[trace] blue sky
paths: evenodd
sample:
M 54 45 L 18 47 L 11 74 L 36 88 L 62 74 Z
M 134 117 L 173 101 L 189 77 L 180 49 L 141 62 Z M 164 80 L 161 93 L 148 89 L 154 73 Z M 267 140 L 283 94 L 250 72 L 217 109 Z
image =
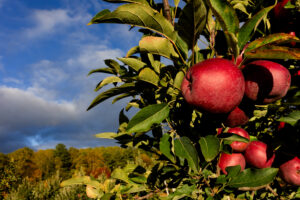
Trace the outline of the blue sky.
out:
M 87 112 L 86 108 L 97 94 L 93 90 L 96 85 L 105 75 L 94 75 L 87 77 L 89 71 L 96 68 L 104 67 L 103 59 L 123 57 L 129 48 L 137 44 L 140 36 L 136 30 L 130 31 L 128 26 L 106 24 L 86 26 L 86 25 L 97 12 L 107 8 L 113 10 L 116 6 L 97 0 L 0 0 L 0 139 L 1 143 L 0 152 L 8 153 L 25 146 L 35 149 L 55 148 L 56 143 L 63 143 L 68 147 L 73 146 L 79 148 L 86 147 L 115 145 L 114 141 L 96 139 L 93 135 L 99 132 L 116 131 L 118 124 L 118 114 L 125 102 L 117 103 L 112 105 L 110 100 Z

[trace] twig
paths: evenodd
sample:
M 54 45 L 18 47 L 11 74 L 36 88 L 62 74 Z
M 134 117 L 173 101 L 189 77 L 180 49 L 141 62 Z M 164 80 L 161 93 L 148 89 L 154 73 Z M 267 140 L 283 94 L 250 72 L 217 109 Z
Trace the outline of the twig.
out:
M 170 6 L 168 0 L 163 0 L 164 15 L 167 19 L 169 21 L 170 21 L 171 24 L 172 22 L 170 11 Z

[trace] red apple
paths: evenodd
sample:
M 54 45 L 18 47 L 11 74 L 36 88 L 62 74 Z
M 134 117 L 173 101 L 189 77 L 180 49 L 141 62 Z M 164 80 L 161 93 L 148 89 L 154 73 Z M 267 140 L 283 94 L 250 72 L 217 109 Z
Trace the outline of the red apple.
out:
M 296 36 L 296 33 L 292 31 L 293 32 L 288 33 L 291 34 L 289 35 Z M 293 48 L 296 44 L 296 42 L 291 42 L 292 43 L 290 43 L 292 47 L 293 45 Z
M 243 71 L 245 79 L 245 96 L 251 100 L 257 103 L 262 103 L 266 104 L 271 103 L 285 96 L 290 86 L 291 80 L 291 76 L 289 71 L 283 66 L 277 63 L 265 60 L 259 60 L 250 63 L 246 65 Z
M 193 66 L 188 70 L 184 79 L 181 86 L 182 93 L 186 101 L 190 104 L 194 106 L 201 111 L 216 114 L 222 114 L 231 112 L 235 107 L 239 105 L 243 97 L 244 91 L 244 79 L 243 75 L 239 69 L 230 61 L 222 58 L 212 58 L 199 63 Z
M 283 179 L 284 180 L 288 183 L 296 186 L 300 186 L 300 159 L 297 157 L 293 158 L 293 159 L 286 162 L 280 166 L 279 171 L 280 175 Z
M 232 111 L 231 111 L 224 122 L 225 125 L 229 127 L 235 127 L 239 126 L 244 125 L 249 121 L 249 118 L 243 110 L 238 107 L 237 107 Z
M 247 163 L 255 167 L 260 168 L 266 168 L 271 167 L 272 164 L 275 158 L 275 154 L 273 152 L 273 155 L 268 160 L 267 149 L 267 144 L 264 143 L 260 141 L 253 141 L 249 143 L 248 146 L 245 151 L 245 158 Z
M 274 10 L 273 10 L 275 18 L 279 18 L 286 17 L 284 16 L 288 13 L 287 12 L 284 7 L 290 0 L 282 0 L 284 1 L 279 1 L 274 8 Z
M 244 156 L 240 153 L 231 153 L 233 154 L 222 153 L 219 159 L 218 165 L 224 174 L 227 174 L 226 167 L 233 166 L 241 165 L 241 171 L 245 169 L 245 166 L 246 164 Z
M 235 141 L 230 144 L 230 145 L 233 150 L 233 151 L 237 152 L 241 152 L 245 151 L 249 143 L 248 141 L 248 143 L 236 141 Z M 250 137 L 247 131 L 239 127 L 234 127 L 236 128 L 231 128 L 226 132 L 236 134 L 243 137 L 248 138 L 246 139 L 250 140 Z

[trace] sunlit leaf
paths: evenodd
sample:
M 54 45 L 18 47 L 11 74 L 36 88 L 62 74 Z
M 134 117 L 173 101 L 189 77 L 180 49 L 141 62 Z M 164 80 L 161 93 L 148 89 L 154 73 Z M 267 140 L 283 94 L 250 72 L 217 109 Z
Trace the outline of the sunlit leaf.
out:
M 143 52 L 160 55 L 170 59 L 173 58 L 179 58 L 179 56 L 176 52 L 171 42 L 165 38 L 159 37 L 150 36 L 146 36 L 141 39 L 139 43 L 139 48 L 141 52 Z
M 150 130 L 150 129 L 153 125 L 161 123 L 162 121 L 168 117 L 169 113 L 169 106 L 166 104 L 153 104 L 155 105 L 150 105 L 140 110 L 129 122 L 127 127 L 127 131 L 128 133 L 141 132 L 145 132 Z
M 292 125 L 293 126 L 295 126 L 300 119 L 300 111 L 298 110 L 292 112 L 286 116 L 279 118 L 278 121 L 285 122 Z
M 140 60 L 136 58 L 119 58 L 117 59 L 123 62 L 123 63 L 127 65 L 135 71 L 137 72 L 141 70 L 142 68 L 146 67 L 146 63 L 145 63 Z
M 299 38 L 296 37 L 289 34 L 283 33 L 274 33 L 276 34 L 271 34 L 265 37 L 260 38 L 253 41 L 249 43 L 246 49 L 245 48 L 245 52 L 248 52 L 263 46 L 273 44 L 279 44 L 286 43 L 294 41 L 295 42 L 300 42 Z
M 101 133 L 95 134 L 95 137 L 100 138 L 109 139 L 113 139 L 119 134 L 112 132 L 105 132 Z
M 138 76 L 140 81 L 141 80 L 149 83 L 150 83 L 156 86 L 158 85 L 159 77 L 152 69 L 148 68 L 145 68 L 141 70 Z
M 90 105 L 87 110 L 89 110 L 97 105 L 102 102 L 106 100 L 111 97 L 124 93 L 127 93 L 125 92 L 135 90 L 135 83 L 124 83 L 124 84 L 118 87 L 111 88 L 101 93 L 94 99 Z
M 260 11 L 257 13 L 246 22 L 241 28 L 238 33 L 238 45 L 240 49 L 251 39 L 251 35 L 252 33 L 259 24 L 261 21 L 268 13 L 274 6 L 270 6 L 270 7 L 265 8 Z
M 292 59 L 299 60 L 300 58 L 300 49 L 281 46 L 280 46 L 267 45 L 262 47 L 254 49 L 245 53 L 245 57 L 247 58 L 266 59 Z
M 113 83 L 122 82 L 122 81 L 119 77 L 115 76 L 109 76 L 111 77 L 107 77 L 102 80 L 97 86 L 95 89 L 95 91 L 98 91 L 99 90 L 106 85 L 111 84 L 109 83 Z

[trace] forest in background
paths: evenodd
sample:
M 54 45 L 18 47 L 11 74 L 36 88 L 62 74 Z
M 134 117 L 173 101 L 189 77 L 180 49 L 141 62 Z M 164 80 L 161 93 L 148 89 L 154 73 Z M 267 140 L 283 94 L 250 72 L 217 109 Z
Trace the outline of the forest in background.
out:
M 64 144 L 58 144 L 55 149 L 48 149 L 35 151 L 27 147 L 22 148 L 8 154 L 0 153 L 0 199 L 22 200 L 29 199 L 70 199 L 90 199 L 85 195 L 85 187 L 81 185 L 76 185 L 71 187 L 61 188 L 60 182 L 72 177 L 86 175 L 102 180 L 109 178 L 111 173 L 115 168 L 122 167 L 129 163 L 136 163 L 147 168 L 153 165 L 155 158 L 147 153 L 139 149 L 131 148 L 124 149 L 118 146 L 110 147 L 100 147 L 80 149 L 70 147 L 68 150 Z

